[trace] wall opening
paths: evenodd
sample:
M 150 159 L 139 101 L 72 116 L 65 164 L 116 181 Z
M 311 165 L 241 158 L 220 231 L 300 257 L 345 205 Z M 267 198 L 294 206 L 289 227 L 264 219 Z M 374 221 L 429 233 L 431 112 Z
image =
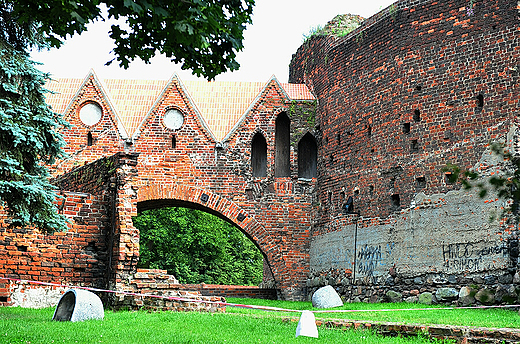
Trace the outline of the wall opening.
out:
M 391 196 L 391 210 L 395 211 L 400 210 L 400 195 L 398 194 L 394 194 L 392 195 Z
M 410 146 L 410 150 L 413 152 L 417 152 L 419 149 L 419 145 L 418 140 L 414 139 L 415 140 L 411 140 Z
M 257 132 L 253 137 L 251 144 L 251 165 L 252 169 L 253 177 L 267 177 L 267 144 L 265 138 L 261 133 Z
M 483 94 L 478 94 L 476 98 L 477 98 L 477 105 L 480 109 L 481 108 L 484 106 L 484 98 Z
M 300 140 L 298 144 L 298 177 L 301 178 L 308 178 L 308 179 L 317 177 L 317 144 L 315 138 L 310 133 L 306 133 Z
M 176 149 L 176 144 L 177 144 L 176 140 L 176 136 L 174 135 L 172 135 L 171 140 L 171 147 L 172 149 Z
M 410 132 L 411 126 L 409 122 L 407 123 L 403 123 L 402 128 L 404 134 L 409 134 Z
M 278 115 L 276 120 L 275 127 L 275 177 L 286 177 L 290 176 L 290 120 L 284 111 Z
M 140 233 L 140 258 L 138 264 L 139 268 L 161 269 L 166 270 L 181 283 L 196 284 L 204 283 L 209 284 L 232 285 L 259 285 L 263 282 L 264 270 L 264 256 L 254 242 L 236 226 L 229 221 L 214 215 L 199 208 L 173 207 L 168 206 L 168 199 L 145 204 L 146 210 L 139 210 L 138 215 L 133 218 L 133 223 Z
M 92 132 L 88 132 L 87 137 L 87 146 L 92 146 L 93 144 L 93 137 L 91 133 Z
M 420 177 L 416 177 L 416 185 L 417 189 L 422 189 L 426 187 L 426 178 L 423 176 L 418 176 Z
M 413 119 L 415 122 L 419 122 L 421 119 L 421 117 L 420 110 L 416 109 L 415 111 L 414 109 Z

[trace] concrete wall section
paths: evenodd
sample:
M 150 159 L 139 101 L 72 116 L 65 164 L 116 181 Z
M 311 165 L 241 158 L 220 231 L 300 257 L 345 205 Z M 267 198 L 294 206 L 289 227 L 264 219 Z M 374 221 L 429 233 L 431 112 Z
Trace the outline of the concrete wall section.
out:
M 446 194 L 427 196 L 422 193 L 416 196 L 414 208 L 408 208 L 389 218 L 376 220 L 355 215 L 347 215 L 333 222 L 336 229 L 312 237 L 310 253 L 310 276 L 306 284 L 313 289 L 328 284 L 336 286 L 348 300 L 356 297 L 342 286 L 366 284 L 371 289 L 385 292 L 389 290 L 409 291 L 421 288 L 429 282 L 432 286 L 447 285 L 458 288 L 467 284 L 477 284 L 487 281 L 495 283 L 505 275 L 511 276 L 505 280 L 512 280 L 511 267 L 515 259 L 510 252 L 511 228 L 497 220 L 505 203 L 495 198 L 482 200 L 476 194 L 463 191 L 451 191 Z

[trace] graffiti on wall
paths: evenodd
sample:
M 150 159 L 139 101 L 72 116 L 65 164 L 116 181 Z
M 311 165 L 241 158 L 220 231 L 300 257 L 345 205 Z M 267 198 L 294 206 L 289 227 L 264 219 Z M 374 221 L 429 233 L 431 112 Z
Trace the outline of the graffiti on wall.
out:
M 382 259 L 382 253 L 381 246 L 373 246 L 365 245 L 361 247 L 357 255 L 357 272 L 361 274 L 365 275 L 369 277 L 373 277 L 375 271 L 377 266 L 381 263 Z
M 455 243 L 453 244 L 442 244 L 442 254 L 445 268 L 450 270 L 477 271 L 486 268 L 487 263 L 489 256 L 497 256 L 508 257 L 508 249 L 506 243 L 488 245 L 480 248 L 479 245 L 472 243 Z

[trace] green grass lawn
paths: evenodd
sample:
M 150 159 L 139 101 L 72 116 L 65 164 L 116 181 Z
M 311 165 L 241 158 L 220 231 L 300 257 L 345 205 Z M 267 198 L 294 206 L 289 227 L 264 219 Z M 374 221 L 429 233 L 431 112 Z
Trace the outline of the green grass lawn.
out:
M 338 330 L 319 327 L 319 338 L 295 337 L 297 321 L 286 321 L 287 317 L 299 318 L 300 313 L 265 311 L 231 307 L 227 307 L 226 313 L 215 314 L 190 312 L 186 313 L 169 312 L 123 311 L 118 312 L 106 311 L 104 321 L 68 322 L 52 322 L 54 308 L 38 309 L 28 309 L 5 307 L 0 307 L 0 343 L 167 343 L 337 343 L 429 343 L 436 342 L 423 337 L 400 338 L 396 337 L 382 337 L 372 332 L 364 330 Z M 439 306 L 430 306 L 430 310 L 410 310 L 402 311 L 398 309 L 424 308 L 427 306 L 414 304 L 368 304 L 360 303 L 347 305 L 335 309 L 382 310 L 394 309 L 387 312 L 316 313 L 317 318 L 326 319 L 335 318 L 408 323 L 465 325 L 470 326 L 520 328 L 520 317 L 516 311 L 500 309 L 441 310 Z M 250 304 L 299 310 L 314 310 L 310 302 L 297 302 L 228 298 L 229 303 Z
M 428 306 L 420 304 L 398 303 L 381 303 L 377 304 L 357 303 L 352 303 L 333 309 L 356 310 L 373 310 L 392 309 L 396 311 L 384 312 L 359 312 L 337 313 L 315 313 L 316 318 L 329 319 L 339 319 L 366 320 L 388 322 L 412 323 L 425 324 L 438 324 L 500 328 L 520 328 L 520 317 L 516 310 L 508 309 L 464 309 L 444 310 L 438 309 L 448 307 L 446 306 Z M 226 300 L 230 303 L 244 304 L 242 303 L 261 305 L 288 309 L 307 310 L 316 310 L 310 302 L 297 302 L 249 299 L 229 298 Z M 253 314 L 268 313 L 263 311 L 239 308 L 227 307 L 227 313 Z M 279 312 L 267 312 L 273 315 L 297 316 L 299 314 Z M 431 310 L 414 310 L 399 311 L 399 309 L 413 309 L 428 308 Z
M 135 312 L 125 311 L 118 312 L 106 311 L 104 320 L 93 320 L 82 322 L 52 322 L 54 308 L 38 309 L 29 309 L 0 307 L 0 343 L 146 343 L 150 344 L 161 343 L 326 343 L 411 343 L 430 343 L 434 342 L 422 337 L 416 338 L 382 337 L 369 331 L 351 330 L 347 331 L 319 328 L 319 338 L 301 337 L 295 338 L 297 323 L 284 321 L 272 313 L 252 314 L 223 313 L 219 314 L 200 313 L 154 312 L 149 313 L 144 311 Z

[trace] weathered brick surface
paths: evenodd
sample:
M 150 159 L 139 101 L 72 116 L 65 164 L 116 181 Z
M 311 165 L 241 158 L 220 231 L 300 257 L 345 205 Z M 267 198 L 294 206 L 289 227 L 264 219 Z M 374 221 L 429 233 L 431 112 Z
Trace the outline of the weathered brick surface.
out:
M 321 213 L 321 223 L 327 223 L 331 214 L 339 212 L 345 196 L 356 194 L 356 206 L 365 217 L 388 217 L 394 210 L 408 206 L 418 192 L 433 194 L 452 190 L 456 187 L 447 183 L 443 169 L 450 162 L 468 168 L 476 163 L 490 141 L 504 136 L 517 121 L 518 103 L 518 60 L 520 56 L 517 1 L 509 0 L 477 2 L 463 1 L 414 1 L 402 0 L 365 22 L 356 30 L 344 38 L 316 37 L 303 44 L 292 59 L 290 82 L 308 84 L 318 97 L 317 123 L 321 132 L 319 188 L 319 199 L 324 209 Z M 392 206 L 391 195 L 399 195 L 401 206 Z M 483 107 L 478 104 L 477 95 L 483 95 Z M 425 179 L 424 186 L 416 180 L 421 177 Z M 413 141 L 417 141 L 417 148 L 412 147 Z M 406 123 L 409 127 L 409 132 L 403 128 Z
M 316 119 L 319 145 L 317 192 L 320 209 L 311 241 L 310 272 L 308 283 L 311 292 L 322 285 L 331 284 L 349 300 L 378 301 L 390 290 L 401 292 L 405 298 L 425 292 L 433 292 L 442 287 L 458 288 L 471 284 L 490 289 L 498 295 L 501 287 L 510 288 L 517 265 L 517 253 L 509 249 L 517 239 L 517 234 L 500 220 L 488 221 L 492 214 L 499 214 L 505 204 L 492 193 L 482 200 L 473 194 L 457 191 L 458 186 L 449 184 L 443 169 L 450 162 L 465 168 L 477 166 L 484 175 L 490 176 L 500 168 L 486 151 L 491 140 L 507 140 L 512 148 L 518 148 L 518 63 L 520 55 L 519 9 L 517 1 L 503 0 L 479 2 L 458 0 L 438 1 L 414 1 L 402 0 L 362 23 L 360 27 L 345 37 L 324 36 L 312 38 L 301 46 L 293 58 L 290 68 L 290 82 L 308 84 L 318 99 Z M 353 196 L 355 209 L 360 215 L 346 215 L 343 209 L 348 197 Z
M 0 220 L 2 224 L 0 231 L 0 277 L 41 281 L 43 282 L 62 283 L 100 287 L 105 286 L 105 273 L 107 261 L 107 245 L 105 241 L 106 235 L 104 231 L 107 220 L 106 205 L 104 201 L 93 194 L 62 192 L 63 199 L 60 203 L 60 211 L 71 220 L 67 232 L 58 232 L 51 235 L 45 235 L 36 230 L 9 229 L 6 225 L 7 220 L 4 215 Z M 5 282 L 4 287 L 0 289 L 1 300 L 7 304 L 11 304 L 9 286 L 14 287 L 9 282 Z
M 141 210 L 166 206 L 187 206 L 216 214 L 237 226 L 256 243 L 264 254 L 282 298 L 301 299 L 321 285 L 332 284 L 351 300 L 377 301 L 389 290 L 396 289 L 406 297 L 447 287 L 458 288 L 471 282 L 500 292 L 500 288 L 512 286 L 518 254 L 510 249 L 517 240 L 515 231 L 499 220 L 489 223 L 489 215 L 505 205 L 493 195 L 482 201 L 448 183 L 442 168 L 452 162 L 466 168 L 477 165 L 484 174 L 491 175 L 500 167 L 485 154 L 490 140 L 507 139 L 512 147 L 518 147 L 517 120 L 519 101 L 518 83 L 520 65 L 518 2 L 513 0 L 469 1 L 401 0 L 369 19 L 347 37 L 314 37 L 296 52 L 290 67 L 290 82 L 306 84 L 318 98 L 316 102 L 292 100 L 276 80 L 270 81 L 234 128 L 220 143 L 212 134 L 180 80 L 172 78 L 148 112 L 133 134 L 126 132 L 100 81 L 91 73 L 66 106 L 65 116 L 73 126 L 63 130 L 70 158 L 54 166 L 57 183 L 71 201 L 59 210 L 72 219 L 70 231 L 43 238 L 37 231 L 2 230 L 0 238 L 0 275 L 75 282 L 119 289 L 130 288 L 139 258 L 139 234 L 131 219 Z M 318 178 L 298 178 L 298 143 L 308 133 L 316 137 L 318 146 Z M 285 177 L 275 177 L 275 125 L 285 115 L 290 119 L 288 144 L 290 172 Z M 251 160 L 253 136 L 261 132 L 267 144 L 266 177 L 253 176 Z M 98 102 L 104 114 L 100 122 L 90 127 L 82 124 L 77 113 L 84 102 Z M 184 125 L 176 131 L 165 128 L 161 116 L 172 107 L 186 113 Z M 343 209 L 349 196 L 353 196 L 357 215 L 346 215 Z

